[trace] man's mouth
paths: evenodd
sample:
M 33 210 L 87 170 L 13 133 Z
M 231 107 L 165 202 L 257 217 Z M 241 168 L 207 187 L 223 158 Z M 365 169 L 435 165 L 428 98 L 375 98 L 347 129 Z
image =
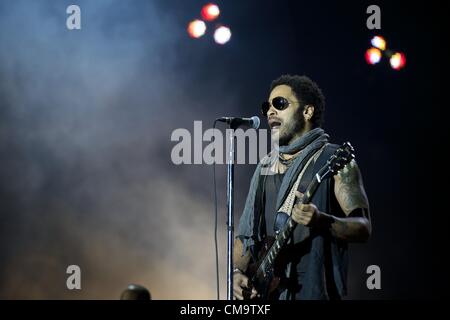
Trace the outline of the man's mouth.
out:
M 269 127 L 272 129 L 279 129 L 281 125 L 281 121 L 280 121 L 277 119 L 269 119 Z

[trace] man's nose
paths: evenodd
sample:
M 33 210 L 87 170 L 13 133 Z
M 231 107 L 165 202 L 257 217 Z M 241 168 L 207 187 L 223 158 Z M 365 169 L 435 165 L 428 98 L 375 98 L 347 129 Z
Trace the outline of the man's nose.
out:
M 276 109 L 272 106 L 274 105 L 270 104 L 270 107 L 267 113 L 267 117 L 272 116 L 270 115 L 275 115 L 276 113 Z

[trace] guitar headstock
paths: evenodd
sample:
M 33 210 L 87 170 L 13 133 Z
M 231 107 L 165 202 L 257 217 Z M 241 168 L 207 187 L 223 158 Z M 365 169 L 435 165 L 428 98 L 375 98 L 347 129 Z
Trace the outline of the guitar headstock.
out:
M 354 152 L 354 148 L 352 146 L 349 142 L 345 142 L 337 149 L 327 162 L 330 171 L 334 174 L 335 174 L 351 161 L 351 160 L 355 158 Z
M 351 162 L 351 160 L 355 158 L 354 149 L 349 142 L 345 142 L 340 146 L 338 148 L 334 153 L 329 159 L 326 165 L 327 169 L 326 172 L 322 178 L 323 179 L 330 175 L 334 175 L 346 165 Z

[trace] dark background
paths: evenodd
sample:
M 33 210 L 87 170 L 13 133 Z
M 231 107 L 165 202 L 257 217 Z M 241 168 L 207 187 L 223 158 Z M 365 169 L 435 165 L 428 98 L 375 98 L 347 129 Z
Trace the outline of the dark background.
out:
M 217 1 L 222 11 L 218 21 L 232 28 L 232 40 L 223 47 L 214 43 L 211 33 L 217 22 L 209 23 L 206 35 L 196 41 L 188 37 L 185 29 L 189 21 L 199 17 L 203 1 L 80 1 L 17 1 L 1 0 L 0 9 L 0 299 L 117 299 L 128 283 L 139 283 L 149 288 L 155 299 L 215 299 L 215 267 L 214 262 L 212 168 L 206 165 L 173 165 L 170 156 L 172 147 L 171 134 L 176 128 L 185 128 L 192 132 L 194 119 L 203 121 L 203 129 L 210 128 L 214 119 L 224 115 L 250 116 L 258 113 L 260 102 L 267 98 L 270 81 L 285 73 L 308 75 L 320 85 L 327 99 L 324 127 L 336 144 L 348 140 L 354 145 L 371 207 L 373 235 L 368 244 L 351 244 L 348 299 L 410 299 L 443 297 L 448 274 L 443 263 L 448 239 L 445 233 L 445 211 L 437 206 L 446 200 L 438 195 L 438 181 L 445 181 L 444 126 L 438 126 L 438 119 L 444 120 L 445 104 L 439 104 L 435 93 L 446 89 L 438 77 L 444 57 L 441 47 L 447 38 L 439 33 L 445 22 L 433 14 L 448 10 L 446 2 L 413 3 L 409 2 L 301 1 Z M 364 54 L 375 34 L 384 36 L 390 49 L 404 52 L 408 61 L 405 70 L 393 71 L 385 57 L 377 66 L 366 65 Z M 226 236 L 225 231 L 225 166 L 218 166 L 221 286 L 221 298 L 225 297 Z M 236 168 L 236 220 L 240 215 L 254 165 L 241 165 Z M 69 291 L 66 287 L 66 267 L 71 264 L 80 265 L 82 272 L 82 291 Z M 65 9 L 73 2 L 81 7 L 82 30 L 67 31 Z M 376 32 L 366 28 L 366 8 L 371 4 L 380 5 L 382 29 Z M 366 267 L 373 264 L 381 267 L 382 290 L 366 289 Z

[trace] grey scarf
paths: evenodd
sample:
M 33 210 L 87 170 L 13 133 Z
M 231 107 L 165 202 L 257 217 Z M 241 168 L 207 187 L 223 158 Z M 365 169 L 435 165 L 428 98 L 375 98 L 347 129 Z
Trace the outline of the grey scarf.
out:
M 284 175 L 277 198 L 277 208 L 279 208 L 288 195 L 295 182 L 295 179 L 300 173 L 311 156 L 328 142 L 329 136 L 320 128 L 316 128 L 311 130 L 287 146 L 282 146 L 277 150 L 282 154 L 293 154 L 302 151 L 295 159 Z M 272 163 L 269 154 L 261 160 L 256 169 L 252 178 L 249 191 L 242 216 L 239 223 L 237 236 L 242 240 L 244 253 L 249 247 L 255 243 L 255 240 L 261 241 L 260 232 L 255 235 L 254 225 L 256 217 L 260 216 L 255 211 L 255 204 L 260 177 L 265 173 L 262 170 Z

